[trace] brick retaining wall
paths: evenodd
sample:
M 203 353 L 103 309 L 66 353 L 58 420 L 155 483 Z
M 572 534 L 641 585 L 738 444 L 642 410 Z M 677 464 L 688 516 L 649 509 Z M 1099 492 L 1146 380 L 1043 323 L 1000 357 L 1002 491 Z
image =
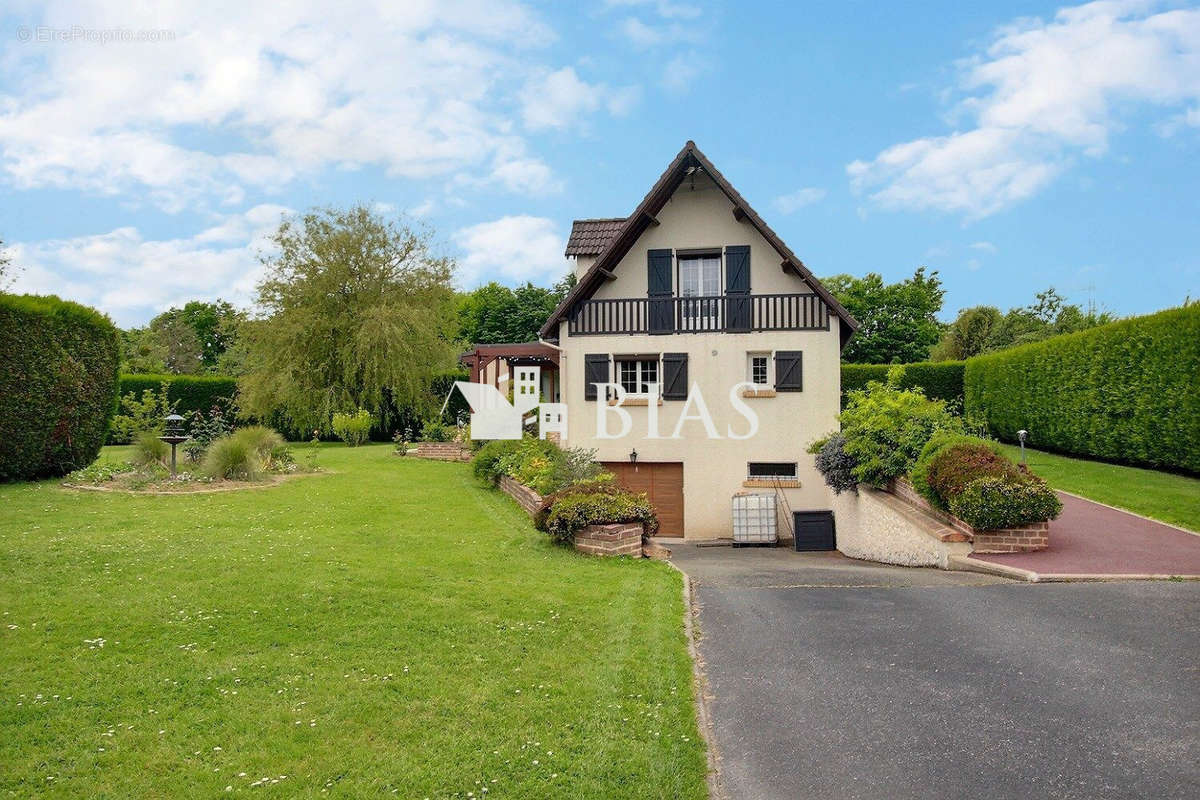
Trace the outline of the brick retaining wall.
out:
M 509 495 L 532 517 L 540 508 L 543 498 L 537 492 L 506 475 L 500 475 L 499 486 L 505 493 Z
M 942 522 L 954 533 L 950 536 L 941 538 L 945 541 L 972 541 L 972 552 L 985 553 L 1012 553 L 1042 550 L 1048 547 L 1049 522 L 1032 523 L 1012 529 L 977 530 L 964 521 L 931 505 L 908 480 L 903 478 L 890 482 L 888 489 L 894 495 Z M 962 539 L 952 535 L 957 533 Z
M 470 449 L 457 442 L 420 442 L 417 446 L 416 457 L 447 461 L 470 461 L 472 457 Z
M 575 549 L 582 553 L 609 556 L 626 556 L 641 557 L 643 528 L 640 522 L 618 523 L 587 526 L 575 534 Z

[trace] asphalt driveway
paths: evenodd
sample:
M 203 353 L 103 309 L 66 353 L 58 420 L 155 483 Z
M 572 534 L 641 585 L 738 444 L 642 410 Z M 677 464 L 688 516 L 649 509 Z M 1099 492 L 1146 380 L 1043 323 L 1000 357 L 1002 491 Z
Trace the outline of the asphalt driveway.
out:
M 982 575 L 870 565 L 836 555 L 675 545 L 672 560 L 691 577 L 699 609 L 699 648 L 705 673 L 724 798 L 1005 798 L 1200 797 L 1200 583 L 1157 582 L 1036 584 L 1012 583 Z

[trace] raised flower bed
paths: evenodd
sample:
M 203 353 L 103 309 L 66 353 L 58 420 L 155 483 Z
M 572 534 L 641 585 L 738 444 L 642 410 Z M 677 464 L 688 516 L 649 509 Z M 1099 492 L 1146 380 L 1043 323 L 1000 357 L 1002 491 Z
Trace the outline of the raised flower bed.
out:
M 1007 528 L 984 530 L 978 529 L 949 513 L 934 507 L 919 493 L 908 479 L 902 478 L 891 481 L 887 489 L 898 498 L 937 519 L 946 525 L 946 530 L 938 537 L 945 541 L 971 542 L 973 553 L 1002 553 L 1029 552 L 1046 549 L 1048 545 L 1050 521 L 1033 522 Z

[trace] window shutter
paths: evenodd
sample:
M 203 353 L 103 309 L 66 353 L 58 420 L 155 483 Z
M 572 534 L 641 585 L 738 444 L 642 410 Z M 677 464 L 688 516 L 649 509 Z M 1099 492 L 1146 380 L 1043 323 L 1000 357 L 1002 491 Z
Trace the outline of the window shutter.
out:
M 789 391 L 798 392 L 803 390 L 802 373 L 802 351 L 778 351 L 775 355 L 776 382 L 775 387 L 777 391 Z
M 672 296 L 672 251 L 668 249 L 650 249 L 648 255 L 649 333 L 672 333 L 674 318 Z
M 585 354 L 585 381 L 584 400 L 593 401 L 597 399 L 596 383 L 610 383 L 609 362 L 609 354 Z
M 666 400 L 686 400 L 689 386 L 688 379 L 688 353 L 664 353 L 662 357 L 663 369 L 662 398 Z
M 731 246 L 725 247 L 726 263 L 726 329 L 731 332 L 748 332 L 752 328 L 750 289 L 750 247 L 746 245 Z

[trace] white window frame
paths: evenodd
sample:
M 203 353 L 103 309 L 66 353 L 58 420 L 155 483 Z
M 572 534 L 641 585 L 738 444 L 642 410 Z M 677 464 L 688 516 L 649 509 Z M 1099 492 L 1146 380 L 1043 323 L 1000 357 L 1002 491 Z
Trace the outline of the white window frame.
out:
M 681 255 L 677 257 L 679 291 L 678 296 L 682 299 L 703 297 L 710 298 L 718 298 L 724 294 L 721 283 L 723 267 L 723 255 L 719 251 L 708 254 Z M 712 300 L 707 302 L 684 302 L 681 317 L 685 320 L 689 320 L 702 318 L 716 320 L 720 312 L 720 300 Z M 689 266 L 696 265 L 694 286 L 690 286 L 684 269 Z
M 746 380 L 754 384 L 756 389 L 771 389 L 774 385 L 774 359 L 771 352 L 767 351 L 752 351 L 747 353 L 746 364 Z M 766 375 L 764 383 L 760 383 L 754 379 L 754 358 L 761 358 L 766 360 Z
M 626 390 L 626 397 L 649 397 L 648 384 L 657 384 L 661 393 L 661 378 L 662 370 L 660 358 L 656 356 L 651 358 L 614 356 L 615 375 L 617 384 L 625 388 L 624 369 L 624 364 L 636 364 L 634 383 L 639 391 L 632 391 Z M 650 366 L 653 367 L 653 380 L 650 379 Z

